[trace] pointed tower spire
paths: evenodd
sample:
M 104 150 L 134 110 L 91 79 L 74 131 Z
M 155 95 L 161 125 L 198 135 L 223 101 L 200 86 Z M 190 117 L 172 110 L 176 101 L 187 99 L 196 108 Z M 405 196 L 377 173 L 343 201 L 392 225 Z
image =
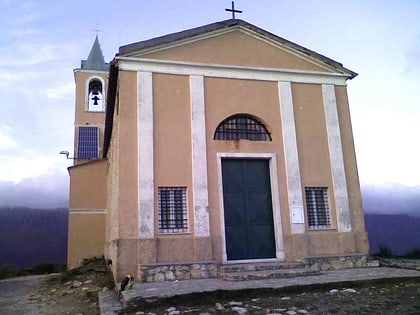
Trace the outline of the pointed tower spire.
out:
M 89 70 L 108 71 L 109 69 L 109 65 L 105 62 L 99 42 L 97 34 L 96 37 L 88 57 L 85 61 L 83 59 L 81 67 L 84 70 Z

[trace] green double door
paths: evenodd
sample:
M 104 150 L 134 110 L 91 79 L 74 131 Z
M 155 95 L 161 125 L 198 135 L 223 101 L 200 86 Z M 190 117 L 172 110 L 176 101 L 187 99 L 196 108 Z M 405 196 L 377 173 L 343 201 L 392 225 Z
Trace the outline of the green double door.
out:
M 276 258 L 275 242 L 271 190 L 269 164 L 269 160 L 259 159 L 222 159 L 222 173 L 226 250 L 228 260 L 240 260 L 253 259 Z

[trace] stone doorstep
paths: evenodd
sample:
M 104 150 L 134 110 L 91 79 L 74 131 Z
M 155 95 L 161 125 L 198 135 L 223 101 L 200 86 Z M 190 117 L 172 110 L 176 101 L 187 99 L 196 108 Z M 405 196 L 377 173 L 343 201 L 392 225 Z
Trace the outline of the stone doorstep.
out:
M 241 281 L 252 280 L 273 279 L 290 278 L 308 276 L 315 275 L 319 275 L 320 273 L 319 271 L 306 269 L 306 268 L 293 268 L 288 269 L 265 270 L 253 271 L 247 271 L 235 272 L 220 274 L 219 277 L 220 278 L 227 281 Z
M 218 269 L 220 274 L 238 272 L 243 272 L 250 271 L 248 272 L 277 270 L 298 269 L 305 268 L 305 264 L 297 262 L 262 262 L 260 263 L 239 263 L 220 265 Z

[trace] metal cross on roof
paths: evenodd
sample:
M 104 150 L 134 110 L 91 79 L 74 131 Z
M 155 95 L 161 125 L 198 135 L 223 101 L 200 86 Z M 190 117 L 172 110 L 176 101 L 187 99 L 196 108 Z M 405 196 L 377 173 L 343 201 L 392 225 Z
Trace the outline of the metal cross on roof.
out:
M 225 9 L 225 11 L 232 12 L 232 19 L 235 19 L 235 13 L 241 13 L 244 11 L 238 10 L 235 9 L 234 1 L 232 1 L 231 4 L 231 9 Z

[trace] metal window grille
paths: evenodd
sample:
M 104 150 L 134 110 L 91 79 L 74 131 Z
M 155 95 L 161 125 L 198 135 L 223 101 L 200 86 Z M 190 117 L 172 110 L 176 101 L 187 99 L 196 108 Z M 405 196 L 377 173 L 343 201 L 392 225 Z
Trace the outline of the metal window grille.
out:
M 99 127 L 79 127 L 78 132 L 78 151 L 77 158 L 82 159 L 87 159 L 98 158 L 99 154 L 99 145 L 98 147 L 99 139 Z
M 187 206 L 186 187 L 158 187 L 159 219 L 159 229 L 160 233 L 177 233 L 188 232 L 187 210 Z
M 217 126 L 214 136 L 214 140 L 237 140 L 244 139 L 254 141 L 272 141 L 271 137 L 267 129 L 264 124 L 259 121 L 248 115 L 235 115 L 226 119 Z
M 331 228 L 330 217 L 329 211 L 327 187 L 305 187 L 306 204 L 307 208 L 308 223 L 309 229 L 326 229 Z

